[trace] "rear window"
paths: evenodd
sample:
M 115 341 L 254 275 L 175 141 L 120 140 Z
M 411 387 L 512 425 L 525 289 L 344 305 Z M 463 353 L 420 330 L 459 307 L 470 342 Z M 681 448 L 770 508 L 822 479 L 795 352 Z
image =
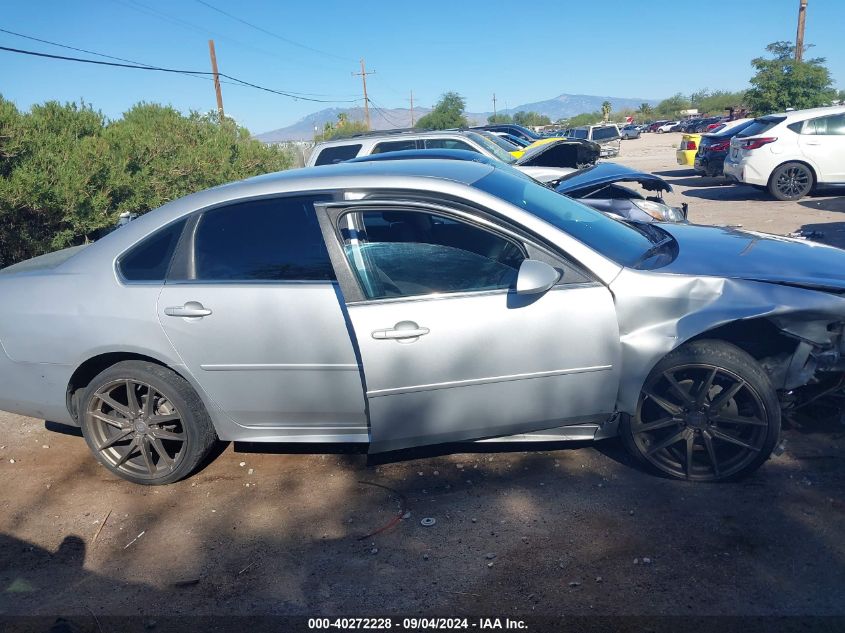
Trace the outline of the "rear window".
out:
M 747 137 L 760 135 L 765 133 L 786 119 L 786 117 L 765 117 L 763 118 L 755 119 L 750 125 L 737 135 L 737 137 Z
M 391 152 L 398 151 L 413 150 L 417 149 L 416 140 L 405 139 L 405 140 L 390 141 L 378 143 L 373 149 L 372 154 Z
M 324 148 L 319 154 L 315 163 L 316 166 L 332 164 L 345 161 L 356 157 L 362 146 L 361 144 L 351 144 L 349 145 L 343 145 Z
M 593 129 L 593 140 L 596 141 L 615 139 L 619 137 L 618 131 L 616 127 L 599 127 Z

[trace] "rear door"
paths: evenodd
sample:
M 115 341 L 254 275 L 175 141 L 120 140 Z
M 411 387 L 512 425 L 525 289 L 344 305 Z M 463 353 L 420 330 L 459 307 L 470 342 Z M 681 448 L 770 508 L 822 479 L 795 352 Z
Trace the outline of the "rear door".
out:
M 320 441 L 366 441 L 367 433 L 364 401 L 358 362 L 348 331 L 339 291 L 314 209 L 314 199 L 325 200 L 327 196 L 296 196 L 246 200 L 214 208 L 192 217 L 158 301 L 158 320 L 185 366 L 209 396 L 238 425 L 251 429 L 250 438 Z
M 607 288 L 514 233 L 477 216 L 446 208 L 404 203 L 365 203 L 318 207 L 322 227 L 338 276 L 363 367 L 370 426 L 371 452 L 432 444 L 508 435 L 607 419 L 612 414 L 618 385 L 620 346 L 614 304 Z M 543 295 L 527 297 L 513 292 L 518 268 L 528 256 L 554 262 L 563 273 L 560 283 Z

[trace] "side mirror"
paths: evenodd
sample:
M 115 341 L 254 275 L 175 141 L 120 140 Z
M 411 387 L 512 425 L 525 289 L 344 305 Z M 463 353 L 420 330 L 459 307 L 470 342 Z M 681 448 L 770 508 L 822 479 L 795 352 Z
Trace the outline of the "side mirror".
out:
M 544 293 L 553 287 L 559 280 L 561 276 L 560 272 L 551 266 L 541 261 L 526 259 L 522 263 L 518 272 L 516 287 L 517 294 L 522 295 L 531 295 Z

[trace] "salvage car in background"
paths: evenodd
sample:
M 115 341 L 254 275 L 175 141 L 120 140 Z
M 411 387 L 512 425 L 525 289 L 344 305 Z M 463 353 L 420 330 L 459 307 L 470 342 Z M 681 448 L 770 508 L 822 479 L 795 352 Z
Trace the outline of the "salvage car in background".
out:
M 731 140 L 730 152 L 724 163 L 724 174 L 731 180 L 767 189 L 772 196 L 780 200 L 797 200 L 811 193 L 817 185 L 832 186 L 845 185 L 845 105 L 779 113 L 758 118 Z
M 555 190 L 603 212 L 622 217 L 627 220 L 639 222 L 687 222 L 687 206 L 675 207 L 666 204 L 662 197 L 663 192 L 672 192 L 672 186 L 659 176 L 635 170 L 625 166 L 608 162 L 583 169 L 566 176 L 555 186 Z M 637 185 L 652 195 L 646 197 L 627 186 L 633 184 Z
M 693 166 L 695 162 L 695 157 L 697 153 L 699 144 L 701 140 L 701 134 L 693 133 L 684 133 L 676 151 L 676 160 L 679 165 Z
M 751 124 L 751 119 L 739 121 L 734 124 L 727 124 L 721 131 L 702 135 L 697 152 L 694 159 L 694 170 L 704 176 L 717 177 L 722 176 L 724 163 L 729 151 L 731 139 Z
M 620 135 L 623 140 L 628 140 L 633 139 L 640 138 L 641 132 L 641 126 L 636 125 L 632 124 L 628 124 L 620 128 Z
M 483 130 L 444 130 L 429 132 L 372 132 L 318 144 L 313 150 L 306 165 L 315 166 L 340 162 L 357 157 L 380 153 L 419 149 L 454 149 L 480 153 L 514 167 L 542 182 L 556 182 L 563 176 L 583 166 L 595 163 L 599 156 L 599 146 L 592 142 L 573 139 L 549 139 L 533 144 L 523 150 L 510 152 L 501 147 L 502 139 L 491 140 Z M 517 159 L 514 154 L 521 155 Z
M 599 144 L 601 148 L 601 157 L 614 157 L 619 154 L 621 147 L 621 135 L 618 127 L 614 124 L 604 124 L 600 125 L 590 125 L 573 128 L 566 131 L 565 136 L 571 138 L 588 140 Z
M 764 463 L 778 442 L 782 407 L 811 389 L 831 389 L 841 380 L 845 305 L 845 252 L 825 246 L 730 229 L 679 224 L 641 224 L 618 221 L 509 171 L 472 161 L 409 160 L 335 165 L 266 175 L 206 190 L 163 205 L 93 243 L 5 268 L 0 274 L 0 409 L 79 427 L 94 456 L 111 472 L 139 484 L 167 484 L 189 475 L 209 454 L 216 440 L 261 442 L 368 443 L 370 452 L 480 439 L 601 439 L 618 435 L 637 460 L 665 475 L 692 480 L 726 480 L 748 474 Z
M 666 204 L 662 197 L 663 192 L 672 192 L 672 187 L 663 179 L 656 175 L 638 171 L 615 163 L 603 163 L 582 169 L 561 178 L 554 186 L 555 191 L 572 198 L 597 210 L 634 222 L 687 222 L 687 203 L 680 207 L 673 207 Z M 349 163 L 374 162 L 397 160 L 459 160 L 481 162 L 507 171 L 520 177 L 530 179 L 528 175 L 500 162 L 477 153 L 458 150 L 411 150 L 371 155 L 350 160 Z M 627 185 L 637 185 L 651 195 L 647 197 L 632 189 Z

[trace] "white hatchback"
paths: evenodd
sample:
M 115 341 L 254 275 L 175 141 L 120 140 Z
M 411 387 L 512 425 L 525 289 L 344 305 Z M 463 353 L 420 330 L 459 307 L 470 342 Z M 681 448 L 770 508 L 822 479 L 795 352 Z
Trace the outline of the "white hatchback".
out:
M 767 189 L 778 200 L 797 200 L 810 193 L 816 185 L 845 185 L 845 105 L 779 113 L 758 118 L 732 139 L 729 153 L 724 163 L 724 175 L 735 182 L 744 183 Z

